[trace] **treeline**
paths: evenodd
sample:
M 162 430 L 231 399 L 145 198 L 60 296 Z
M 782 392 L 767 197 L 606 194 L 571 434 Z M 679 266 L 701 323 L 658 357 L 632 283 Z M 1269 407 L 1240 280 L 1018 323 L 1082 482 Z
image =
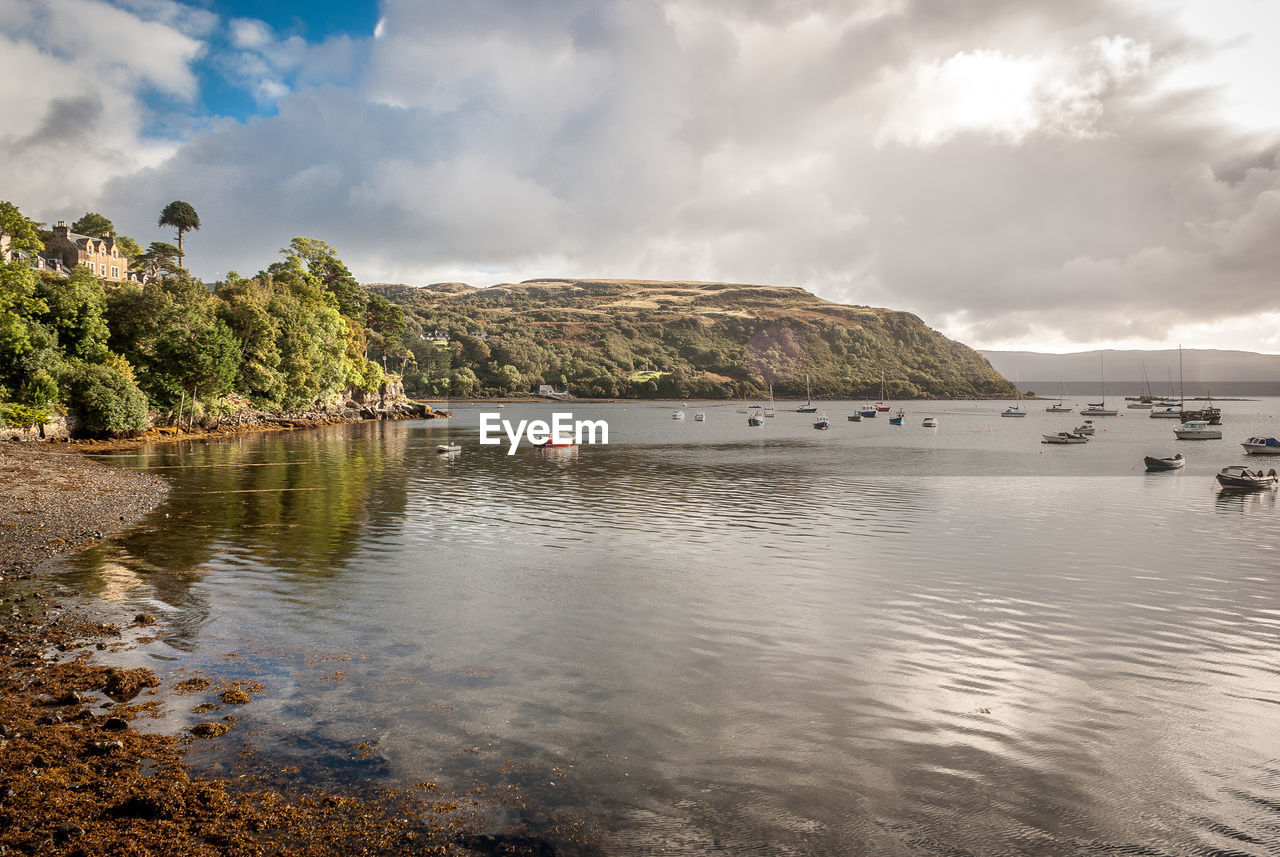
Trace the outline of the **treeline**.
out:
M 429 396 L 497 396 L 523 393 L 545 383 L 582 397 L 759 398 L 772 386 L 777 396 L 805 396 L 807 376 L 814 395 L 825 398 L 878 398 L 883 380 L 886 395 L 897 398 L 1012 396 L 1013 388 L 979 353 L 932 330 L 910 313 L 833 304 L 800 289 L 709 284 L 665 284 L 588 281 L 565 283 L 531 283 L 477 290 L 457 283 L 425 287 L 381 285 L 368 288 L 405 308 L 407 332 L 404 342 L 414 358 L 403 366 L 406 391 Z M 437 330 L 449 335 L 445 347 L 422 336 Z
M 149 410 L 175 416 L 181 408 L 198 418 L 230 410 L 229 394 L 238 394 L 262 409 L 290 410 L 331 403 L 348 387 L 374 391 L 387 381 L 382 365 L 369 358 L 370 351 L 400 353 L 404 327 L 403 313 L 384 299 L 363 290 L 327 243 L 299 237 L 282 251 L 283 259 L 249 279 L 232 272 L 212 289 L 180 268 L 165 271 L 144 283 L 103 281 L 82 266 L 63 277 L 32 269 L 27 261 L 15 260 L 0 267 L 0 401 L 5 419 L 12 423 L 45 422 L 52 413 L 75 413 L 88 433 L 122 433 L 145 428 Z M 39 230 L 7 203 L 0 203 L 10 251 L 38 251 Z

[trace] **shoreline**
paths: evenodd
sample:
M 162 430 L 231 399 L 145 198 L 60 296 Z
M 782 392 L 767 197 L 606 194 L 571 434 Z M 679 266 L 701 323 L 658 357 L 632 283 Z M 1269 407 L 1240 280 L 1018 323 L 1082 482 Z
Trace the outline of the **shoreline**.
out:
M 118 854 L 313 857 L 343 853 L 481 855 L 547 855 L 558 849 L 521 822 L 498 834 L 491 831 L 494 814 L 521 812 L 527 803 L 515 786 L 455 793 L 428 780 L 400 790 L 374 782 L 338 786 L 299 782 L 255 750 L 240 750 L 231 770 L 216 777 L 194 773 L 185 760 L 189 749 L 240 727 L 235 707 L 272 690 L 245 675 L 216 683 L 193 672 L 163 678 L 149 668 L 115 668 L 94 655 L 130 651 L 163 638 L 162 626 L 148 613 L 131 618 L 101 598 L 41 577 L 37 567 L 54 555 L 81 550 L 128 529 L 163 505 L 171 491 L 167 479 L 108 466 L 70 450 L 56 451 L 47 445 L 0 443 L 0 692 L 0 853 L 96 857 Z M 201 717 L 177 735 L 148 731 L 146 721 L 182 704 Z

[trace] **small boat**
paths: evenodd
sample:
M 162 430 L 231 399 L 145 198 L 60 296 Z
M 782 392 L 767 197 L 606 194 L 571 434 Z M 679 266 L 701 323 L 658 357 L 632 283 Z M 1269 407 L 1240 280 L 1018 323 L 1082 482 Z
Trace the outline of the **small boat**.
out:
M 889 422 L 892 425 L 899 426 L 903 425 L 905 414 L 904 410 L 900 409 L 894 416 L 890 417 Z
M 685 420 L 685 413 L 682 411 L 676 411 L 672 413 L 672 419 L 679 420 Z
M 1088 416 L 1118 416 L 1118 410 L 1114 409 L 1108 409 L 1106 406 L 1106 392 L 1104 351 L 1099 351 L 1100 361 L 1100 375 L 1102 387 L 1102 401 L 1098 403 L 1087 403 L 1087 407 L 1080 411 L 1081 415 Z
M 437 453 L 444 454 L 460 452 L 462 448 L 460 444 L 437 444 L 436 449 Z
M 1185 464 L 1185 460 L 1182 454 L 1178 453 L 1170 457 L 1162 457 L 1145 456 L 1144 461 L 1147 471 L 1164 471 L 1177 469 L 1181 469 Z
M 748 416 L 747 425 L 753 427 L 763 426 L 764 422 L 764 418 L 758 413 L 753 413 Z
M 861 422 L 863 419 L 863 414 L 859 413 L 847 415 L 847 420 L 851 422 Z
M 824 415 L 819 415 L 813 424 L 813 428 L 820 430 L 828 430 L 830 427 L 830 420 Z
M 809 374 L 806 374 L 806 382 L 807 400 L 805 404 L 796 409 L 796 413 L 817 413 L 817 405 L 812 400 Z
M 1018 418 L 1025 417 L 1027 413 L 1022 404 L 1022 397 L 1020 387 L 1015 380 L 1015 391 L 1017 396 L 1017 400 L 1014 405 L 1006 409 L 1001 413 L 1001 417 L 1011 417 Z
M 764 410 L 762 415 L 766 418 L 776 418 L 776 412 L 774 399 L 773 386 L 771 383 L 769 386 L 769 406 Z
M 534 445 L 540 448 L 546 449 L 551 448 L 566 448 L 575 446 L 575 442 L 573 440 L 557 441 L 553 438 L 539 444 Z
M 1152 409 L 1153 405 L 1149 402 L 1132 402 L 1127 405 L 1127 409 Z
M 697 411 L 694 416 L 694 421 L 705 421 L 706 417 L 704 411 Z
M 930 417 L 926 417 L 922 422 L 922 427 L 930 428 L 934 428 L 938 427 L 938 422 L 936 418 Z
M 1280 440 L 1275 437 L 1249 437 L 1242 445 L 1247 454 L 1264 455 L 1280 455 Z
M 1261 469 L 1255 470 L 1239 465 L 1226 466 L 1217 474 L 1216 479 L 1223 488 L 1235 488 L 1252 489 L 1275 486 L 1280 477 L 1274 468 L 1264 473 Z
M 1065 383 L 1062 382 L 1060 377 L 1060 396 L 1058 401 L 1054 404 L 1045 408 L 1045 412 L 1056 413 L 1069 413 L 1074 409 L 1063 406 L 1063 401 L 1066 397 Z
M 859 415 L 864 418 L 875 418 L 877 414 L 876 407 L 868 403 L 859 411 Z
M 1192 420 L 1185 422 L 1174 430 L 1176 437 L 1183 440 L 1197 440 L 1222 439 L 1222 433 L 1220 429 L 1210 428 L 1208 421 L 1198 420 Z
M 1086 435 L 1081 434 L 1077 432 L 1069 432 L 1064 431 L 1053 434 L 1042 435 L 1042 443 L 1047 444 L 1080 444 L 1087 443 L 1089 439 Z
M 1162 419 L 1182 419 L 1182 406 L 1175 404 L 1172 405 L 1154 406 L 1148 416 L 1151 418 Z
M 1075 429 L 1074 433 L 1087 436 L 1091 436 L 1095 434 L 1095 428 L 1093 420 L 1085 420 L 1083 424 Z
M 882 373 L 881 393 L 880 400 L 873 405 L 874 409 L 878 412 L 889 412 L 891 408 L 886 399 L 885 391 L 886 385 L 885 377 Z

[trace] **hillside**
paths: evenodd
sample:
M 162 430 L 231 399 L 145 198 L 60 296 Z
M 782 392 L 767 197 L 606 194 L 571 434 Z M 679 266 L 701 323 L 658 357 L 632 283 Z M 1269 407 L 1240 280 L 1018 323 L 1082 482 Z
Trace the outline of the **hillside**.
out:
M 1280 382 L 1280 355 L 1218 349 L 1184 349 L 1182 353 L 1182 370 L 1187 384 L 1222 382 Z M 980 352 L 999 370 L 1012 378 L 1015 374 L 1024 379 L 1062 379 L 1068 381 L 1098 381 L 1100 368 L 1099 352 L 1095 350 L 1060 354 L 1014 351 L 984 350 Z M 1145 371 L 1153 387 L 1166 388 L 1170 378 L 1176 383 L 1179 376 L 1179 353 L 1177 349 L 1154 350 L 1121 350 L 1107 349 L 1104 354 L 1107 379 L 1119 382 L 1142 382 Z
M 778 396 L 804 396 L 806 372 L 811 378 L 815 397 L 878 397 L 882 374 L 892 398 L 1011 396 L 1014 389 L 979 353 L 928 328 L 919 318 L 906 312 L 830 303 L 799 288 L 725 283 L 538 279 L 480 289 L 456 283 L 419 287 L 376 283 L 365 288 L 404 308 L 408 342 L 418 363 L 405 369 L 406 386 L 429 394 L 458 394 L 474 374 L 473 391 L 517 387 L 515 375 L 530 388 L 543 382 L 585 397 L 647 396 L 730 397 L 765 394 L 771 382 Z M 437 329 L 450 335 L 447 344 L 421 338 Z

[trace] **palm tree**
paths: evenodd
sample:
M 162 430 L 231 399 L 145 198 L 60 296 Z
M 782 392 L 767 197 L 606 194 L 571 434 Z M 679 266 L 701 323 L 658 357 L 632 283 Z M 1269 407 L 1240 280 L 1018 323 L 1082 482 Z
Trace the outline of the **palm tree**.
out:
M 163 208 L 158 221 L 158 226 L 168 226 L 177 229 L 179 266 L 183 264 L 184 257 L 183 246 L 183 236 L 186 231 L 193 230 L 199 230 L 201 225 L 199 217 L 193 206 L 183 201 L 173 201 Z

